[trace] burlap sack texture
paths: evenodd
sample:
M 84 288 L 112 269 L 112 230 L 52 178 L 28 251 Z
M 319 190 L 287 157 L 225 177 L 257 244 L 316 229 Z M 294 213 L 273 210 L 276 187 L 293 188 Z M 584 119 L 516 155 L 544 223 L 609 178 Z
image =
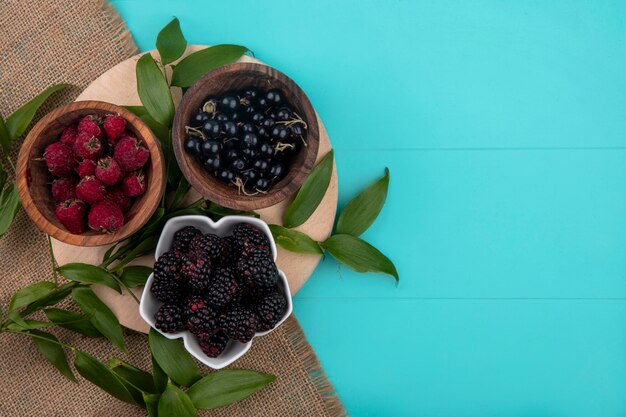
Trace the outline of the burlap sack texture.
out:
M 137 49 L 128 30 L 113 7 L 99 0 L 62 0 L 41 2 L 36 0 L 1 0 L 0 8 L 0 113 L 6 116 L 39 92 L 56 82 L 67 82 L 76 86 L 54 96 L 36 118 L 55 107 L 72 101 L 93 79 L 117 63 L 137 53 Z M 236 363 L 236 367 L 252 369 L 277 375 L 277 380 L 268 387 L 250 398 L 226 408 L 201 413 L 201 415 L 244 416 L 345 416 L 345 411 L 296 320 L 292 318 L 273 333 L 256 341 L 252 350 Z M 37 351 L 33 344 L 24 336 L 2 333 L 0 340 L 0 416 L 132 416 L 145 414 L 140 408 L 118 401 L 83 379 L 76 385 L 61 376 Z M 30 283 L 52 277 L 46 237 L 33 225 L 24 213 L 20 212 L 10 230 L 0 241 L 0 304 L 7 307 L 11 294 Z M 57 335 L 64 341 L 104 359 L 120 357 L 144 369 L 150 369 L 146 336 L 133 333 L 127 335 L 128 355 L 123 354 L 102 339 L 87 339 L 69 332 L 58 331 Z

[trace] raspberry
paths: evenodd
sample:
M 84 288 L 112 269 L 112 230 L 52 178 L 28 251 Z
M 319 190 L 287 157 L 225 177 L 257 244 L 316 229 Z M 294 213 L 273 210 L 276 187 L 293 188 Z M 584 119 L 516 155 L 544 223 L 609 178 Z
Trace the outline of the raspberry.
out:
M 101 139 L 104 137 L 104 133 L 102 129 L 98 125 L 100 121 L 99 118 L 93 115 L 87 115 L 82 118 L 78 123 L 77 130 L 79 133 L 83 132 L 89 134 L 87 135 Z
M 250 246 L 257 246 L 260 248 L 264 248 L 268 253 L 270 250 L 270 246 L 269 241 L 265 233 L 260 230 L 256 227 L 248 223 L 238 223 L 233 230 L 233 236 L 234 242 L 238 250 L 242 251 Z
M 110 144 L 115 144 L 124 132 L 126 127 L 126 120 L 122 117 L 118 115 L 111 114 L 106 116 L 103 125 L 105 131 Z
M 76 198 L 76 180 L 72 177 L 64 177 L 56 179 L 52 182 L 51 191 L 54 198 L 57 202 L 61 202 L 70 199 Z
M 76 187 L 76 193 L 79 198 L 87 203 L 92 204 L 99 202 L 105 199 L 106 195 L 106 191 L 105 187 L 100 180 L 99 180 L 94 176 L 87 176 L 80 181 Z
M 202 350 L 206 355 L 212 358 L 216 358 L 223 352 L 227 345 L 229 340 L 228 336 L 224 332 L 220 331 L 206 338 L 199 338 L 199 343 Z
M 206 293 L 207 300 L 213 305 L 217 307 L 222 307 L 231 302 L 237 293 L 239 286 L 234 272 L 231 268 L 225 267 L 219 267 L 214 270 L 212 278 L 208 286 Z
M 73 147 L 73 145 L 77 135 L 77 130 L 75 126 L 71 125 L 64 129 L 60 137 L 60 142 L 61 142 L 70 147 Z
M 110 156 L 107 156 L 100 159 L 97 164 L 95 171 L 95 176 L 101 181 L 105 184 L 110 186 L 115 184 L 120 181 L 123 175 L 121 169 L 116 161 Z
M 185 322 L 184 322 L 182 309 L 178 306 L 174 304 L 164 304 L 159 308 L 155 314 L 155 327 L 167 333 L 174 333 L 185 329 Z
M 66 145 L 60 142 L 56 142 L 46 147 L 43 155 L 48 169 L 50 173 L 56 176 L 66 176 L 71 174 L 73 170 L 75 162 L 74 159 L 74 155 L 72 149 Z
M 125 213 L 131 208 L 133 203 L 131 199 L 124 194 L 120 186 L 116 186 L 110 190 L 107 197 L 110 201 L 117 206 Z
M 235 308 L 225 313 L 222 322 L 223 329 L 228 337 L 239 341 L 245 343 L 251 340 L 255 333 L 259 320 L 255 313 L 251 310 L 244 307 L 235 307 Z
M 242 256 L 237 265 L 237 271 L 247 282 L 250 285 L 258 287 L 272 287 L 276 285 L 278 277 L 278 271 L 274 262 L 269 253 L 262 250 L 254 250 L 246 256 Z
M 145 164 L 149 158 L 150 155 L 148 150 L 134 137 L 130 136 L 124 136 L 116 143 L 113 156 L 123 170 L 128 171 L 135 171 L 141 169 Z
M 189 250 L 211 258 L 212 264 L 219 265 L 227 264 L 231 257 L 232 248 L 228 241 L 214 234 L 207 234 L 203 235 L 196 235 L 190 243 Z
M 280 293 L 275 291 L 264 296 L 256 302 L 255 311 L 260 319 L 259 326 L 257 326 L 257 331 L 264 331 L 272 329 L 283 317 L 287 304 L 285 297 Z
M 210 259 L 188 254 L 182 258 L 181 265 L 181 273 L 186 278 L 187 283 L 191 290 L 198 293 L 206 290 L 209 285 L 211 270 L 211 266 Z
M 85 217 L 87 209 L 85 204 L 83 201 L 76 199 L 70 199 L 60 203 L 56 207 L 55 214 L 63 226 L 69 231 L 74 234 L 82 234 L 85 229 Z
M 110 233 L 116 232 L 118 230 L 124 225 L 124 216 L 120 208 L 116 206 L 108 200 L 104 200 L 93 205 L 92 206 L 88 214 L 88 224 L 90 228 L 100 231 Z
M 98 159 L 102 153 L 103 150 L 101 141 L 96 137 L 86 132 L 79 131 L 73 146 L 74 154 L 78 157 L 85 159 Z
M 90 159 L 85 159 L 79 163 L 76 168 L 76 171 L 78 175 L 81 179 L 87 176 L 91 176 L 95 175 L 95 171 L 97 165 L 95 161 Z
M 127 174 L 124 178 L 122 182 L 122 189 L 125 195 L 129 197 L 136 197 L 142 195 L 146 191 L 147 185 L 145 181 L 145 177 L 143 171 L 135 171 Z
M 198 235 L 202 235 L 202 232 L 198 229 L 192 226 L 185 226 L 174 234 L 172 246 L 172 249 L 177 250 L 182 252 L 186 252 L 189 250 L 190 244 L 194 237 Z
M 217 331 L 217 317 L 215 311 L 211 309 L 203 298 L 196 296 L 192 296 L 187 299 L 185 307 L 185 314 L 187 318 L 186 323 L 187 329 L 198 336 L 206 338 Z

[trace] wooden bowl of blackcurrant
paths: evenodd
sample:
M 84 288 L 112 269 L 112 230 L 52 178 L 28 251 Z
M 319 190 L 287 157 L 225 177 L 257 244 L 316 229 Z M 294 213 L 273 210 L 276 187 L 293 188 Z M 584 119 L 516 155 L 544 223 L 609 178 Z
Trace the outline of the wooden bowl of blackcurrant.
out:
M 175 155 L 182 172 L 191 185 L 206 199 L 226 207 L 242 210 L 252 210 L 272 206 L 294 194 L 301 186 L 315 165 L 319 144 L 319 129 L 315 112 L 307 96 L 297 84 L 284 74 L 266 65 L 251 63 L 235 63 L 218 68 L 201 77 L 185 94 L 175 116 L 172 134 Z

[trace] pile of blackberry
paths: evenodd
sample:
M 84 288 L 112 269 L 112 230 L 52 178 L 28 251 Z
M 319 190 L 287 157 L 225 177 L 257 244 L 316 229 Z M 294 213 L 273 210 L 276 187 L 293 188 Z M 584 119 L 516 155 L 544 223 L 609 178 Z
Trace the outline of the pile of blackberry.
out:
M 232 235 L 223 238 L 213 234 L 204 234 L 195 227 L 188 226 L 176 231 L 170 250 L 162 255 L 154 265 L 154 276 L 151 290 L 158 300 L 164 303 L 155 314 L 156 327 L 162 331 L 172 333 L 187 330 L 196 336 L 203 351 L 210 357 L 216 357 L 222 353 L 230 339 L 245 343 L 250 341 L 256 332 L 272 329 L 284 315 L 288 303 L 278 283 L 278 270 L 272 258 L 271 249 L 267 236 L 252 224 L 240 223 L 234 227 Z
M 286 175 L 293 159 L 306 144 L 306 136 L 307 124 L 292 108 L 281 91 L 277 89 L 265 91 L 250 87 L 240 91 L 231 91 L 219 97 L 208 97 L 203 105 L 186 126 L 185 151 L 196 157 L 206 170 L 223 182 L 237 188 L 240 193 L 251 195 L 266 192 Z

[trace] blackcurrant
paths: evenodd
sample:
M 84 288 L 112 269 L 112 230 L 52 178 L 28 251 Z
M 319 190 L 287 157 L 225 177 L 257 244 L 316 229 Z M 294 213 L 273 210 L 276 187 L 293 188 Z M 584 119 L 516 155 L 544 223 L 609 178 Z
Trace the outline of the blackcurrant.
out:
M 223 122 L 222 125 L 221 129 L 224 134 L 228 137 L 232 137 L 236 136 L 238 132 L 238 128 L 236 124 L 232 121 L 228 120 Z
M 223 181 L 230 181 L 234 180 L 235 177 L 232 171 L 225 169 L 218 171 L 217 175 L 218 179 L 219 179 Z
M 275 124 L 277 125 L 274 125 L 271 131 L 271 137 L 276 140 L 281 141 L 285 140 L 289 135 L 290 134 L 289 130 L 286 126 L 279 124 Z
M 255 148 L 243 148 L 241 152 L 243 157 L 247 160 L 250 161 L 254 160 L 258 155 L 258 150 Z
M 298 137 L 304 137 L 305 131 L 305 130 L 304 126 L 300 123 L 295 123 L 288 128 L 291 130 L 291 135 Z
M 279 109 L 277 113 L 276 114 L 277 119 L 282 121 L 286 121 L 291 119 L 292 117 L 292 112 L 288 108 L 282 107 L 284 108 Z
M 202 132 L 208 137 L 213 138 L 218 136 L 220 132 L 220 123 L 216 120 L 207 120 L 204 124 L 202 128 Z
M 251 121 L 256 124 L 258 125 L 262 123 L 265 119 L 266 117 L 263 113 L 257 112 L 259 113 L 254 113 L 251 117 Z
M 185 142 L 185 150 L 189 153 L 193 155 L 196 155 L 200 154 L 200 148 L 201 142 L 199 138 L 194 136 L 188 136 Z
M 245 148 L 255 148 L 257 147 L 259 142 L 258 139 L 257 135 L 253 133 L 245 133 L 243 136 L 241 146 Z
M 212 172 L 216 172 L 221 166 L 221 159 L 218 154 L 214 156 L 208 157 L 204 162 L 204 166 L 208 171 Z
M 241 96 L 246 97 L 250 99 L 256 98 L 259 94 L 259 92 L 256 88 L 252 87 L 248 87 L 250 88 L 246 88 L 241 94 Z
M 262 191 L 263 192 L 269 190 L 269 189 L 271 185 L 271 181 L 265 178 L 258 178 L 255 185 L 255 189 L 258 191 Z
M 270 177 L 275 178 L 281 178 L 285 172 L 283 165 L 277 162 L 274 162 L 270 167 L 268 173 Z
M 275 152 L 275 148 L 270 144 L 266 142 L 262 142 L 259 148 L 259 152 L 261 156 L 270 158 L 273 157 L 273 156 Z
M 239 101 L 236 97 L 232 96 L 223 96 L 219 103 L 219 107 L 221 111 L 226 112 L 228 113 L 233 112 L 239 107 Z
M 256 180 L 259 176 L 256 171 L 250 169 L 241 173 L 241 177 L 244 182 L 244 184 L 255 184 Z
M 267 160 L 263 159 L 258 159 L 253 162 L 253 166 L 255 170 L 259 173 L 263 173 L 267 170 L 269 165 Z
M 239 158 L 236 158 L 238 159 L 234 159 L 231 163 L 231 168 L 233 172 L 238 173 L 242 171 L 246 168 L 246 163 L 243 159 Z
M 270 90 L 266 93 L 265 97 L 267 101 L 270 105 L 275 106 L 281 104 L 283 100 L 282 95 L 280 91 L 276 89 L 271 89 L 273 90 Z
M 192 120 L 191 125 L 191 126 L 196 127 L 202 127 L 204 123 L 205 122 L 210 119 L 210 115 L 205 112 L 201 111 L 195 115 Z
M 225 150 L 225 152 L 223 154 L 225 159 L 229 161 L 232 161 L 238 158 L 240 158 L 240 153 L 238 149 L 234 148 L 232 148 Z
M 269 138 L 270 134 L 270 133 L 267 128 L 263 127 L 265 126 L 260 126 L 257 131 L 257 135 L 261 138 Z
M 256 102 L 256 106 L 261 109 L 264 110 L 271 106 L 271 105 L 270 101 L 269 103 L 265 96 L 260 96 L 262 97 L 258 97 Z
M 205 156 L 209 157 L 210 156 L 214 156 L 220 153 L 223 147 L 222 143 L 216 140 L 207 140 L 203 142 L 201 146 L 202 152 Z
M 229 118 L 226 114 L 220 113 L 215 116 L 215 120 L 223 122 L 229 120 Z
M 255 133 L 257 132 L 257 128 L 251 123 L 245 123 L 241 125 L 241 131 L 244 133 Z
M 262 125 L 262 126 L 268 129 L 270 129 L 274 126 L 275 122 L 275 120 L 274 119 L 270 117 L 267 117 L 263 120 Z

